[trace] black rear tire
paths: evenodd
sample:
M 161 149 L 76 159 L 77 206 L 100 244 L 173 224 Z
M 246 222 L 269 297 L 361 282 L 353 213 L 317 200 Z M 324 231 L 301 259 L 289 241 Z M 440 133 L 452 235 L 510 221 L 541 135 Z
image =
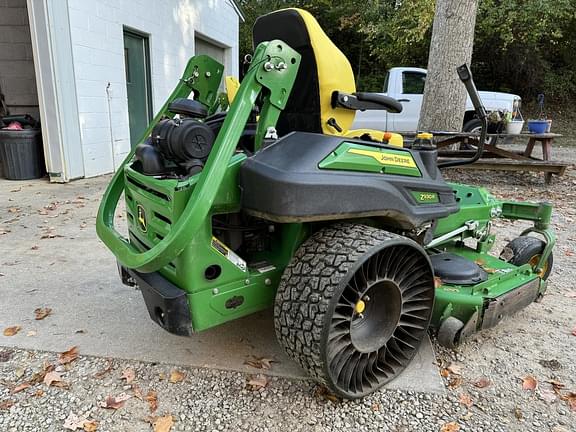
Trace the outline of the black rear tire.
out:
M 528 236 L 520 236 L 509 242 L 500 254 L 500 258 L 509 263 L 519 266 L 530 263 L 534 267 L 536 266 L 545 247 L 545 242 L 537 238 Z M 548 258 L 540 275 L 543 280 L 546 280 L 549 276 L 552 270 L 553 264 L 553 254 L 551 253 Z
M 277 293 L 274 311 L 276 336 L 287 354 L 313 377 L 341 397 L 352 399 L 367 395 L 394 378 L 410 363 L 426 333 L 432 314 L 434 295 L 433 271 L 427 255 L 419 245 L 404 237 L 367 226 L 354 224 L 338 224 L 319 231 L 306 240 L 298 250 L 283 274 Z

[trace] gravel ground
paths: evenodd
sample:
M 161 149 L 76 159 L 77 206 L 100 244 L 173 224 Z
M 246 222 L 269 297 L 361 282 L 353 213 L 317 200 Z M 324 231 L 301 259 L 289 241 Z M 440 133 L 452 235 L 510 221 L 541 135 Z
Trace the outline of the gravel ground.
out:
M 494 194 L 502 198 L 551 201 L 555 206 L 554 225 L 558 235 L 554 268 L 547 293 L 542 302 L 533 304 L 512 318 L 505 319 L 498 327 L 475 335 L 455 351 L 437 347 L 437 357 L 447 388 L 446 395 L 383 390 L 360 401 L 334 401 L 310 381 L 258 376 L 237 373 L 101 358 L 80 355 L 77 359 L 65 364 L 59 364 L 59 354 L 0 347 L 0 431 L 61 431 L 72 414 L 86 420 L 84 430 L 113 431 L 149 431 L 173 420 L 172 431 L 286 431 L 459 431 L 576 431 L 576 413 L 562 397 L 576 391 L 576 336 L 571 334 L 576 325 L 576 268 L 574 261 L 576 246 L 576 173 L 573 166 L 565 176 L 557 179 L 551 187 L 543 186 L 543 176 L 534 174 L 452 170 L 445 175 L 451 180 L 489 187 Z M 496 253 L 523 228 L 524 224 L 500 222 L 495 228 L 500 234 Z M 557 148 L 555 158 L 576 162 L 574 150 Z M 123 395 L 131 396 L 116 409 L 103 408 L 109 395 L 117 399 L 107 401 L 110 406 Z M 156 392 L 158 407 L 151 413 L 149 392 Z M 47 378 L 57 378 L 50 387 L 41 379 L 48 372 Z M 534 390 L 522 390 L 523 377 L 527 386 L 535 386 Z M 31 380 L 33 385 L 22 390 L 18 386 Z M 134 379 L 130 384 L 120 377 L 124 374 L 130 380 L 133 371 Z

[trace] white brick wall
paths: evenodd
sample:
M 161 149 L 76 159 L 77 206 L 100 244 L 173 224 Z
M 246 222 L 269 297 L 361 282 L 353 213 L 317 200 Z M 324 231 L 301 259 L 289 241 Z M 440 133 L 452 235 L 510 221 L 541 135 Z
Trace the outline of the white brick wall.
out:
M 124 26 L 149 35 L 153 108 L 154 113 L 159 109 L 177 82 L 189 58 L 194 55 L 194 35 L 195 31 L 227 47 L 226 60 L 227 74 L 238 75 L 238 31 L 239 19 L 229 0 L 68 0 L 74 70 L 86 177 L 108 173 L 113 170 L 113 159 L 117 166 L 130 150 L 127 98 L 124 65 L 123 30 Z M 110 82 L 109 96 L 105 90 Z

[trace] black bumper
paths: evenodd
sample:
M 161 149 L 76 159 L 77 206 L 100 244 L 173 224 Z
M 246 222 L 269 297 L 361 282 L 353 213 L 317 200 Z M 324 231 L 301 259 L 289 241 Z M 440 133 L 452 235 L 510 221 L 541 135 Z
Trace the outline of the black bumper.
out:
M 157 272 L 149 273 L 141 273 L 131 269 L 127 269 L 119 265 L 119 269 L 122 280 L 126 285 L 131 283 L 127 275 L 135 281 L 142 293 L 151 319 L 164 329 L 171 333 L 182 336 L 190 336 L 193 332 L 190 313 L 187 298 L 187 293 L 170 282 Z

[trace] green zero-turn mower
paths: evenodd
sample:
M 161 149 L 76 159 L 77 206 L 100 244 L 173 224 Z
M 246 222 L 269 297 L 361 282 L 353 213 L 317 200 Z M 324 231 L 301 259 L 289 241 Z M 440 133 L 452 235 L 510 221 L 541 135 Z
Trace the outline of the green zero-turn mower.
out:
M 398 136 L 377 131 L 349 131 L 356 110 L 377 109 L 400 112 L 401 103 L 384 95 L 356 92 L 352 71 L 346 58 L 331 42 L 311 15 L 299 9 L 284 9 L 259 18 L 254 27 L 255 51 L 250 65 L 227 112 L 214 113 L 224 66 L 204 55 L 191 58 L 179 84 L 114 177 L 103 198 L 97 218 L 98 235 L 116 257 L 123 282 L 140 287 L 151 318 L 166 330 L 179 335 L 189 335 L 273 306 L 275 331 L 281 347 L 309 374 L 341 397 L 356 398 L 371 393 L 399 374 L 413 358 L 430 325 L 437 329 L 439 342 L 450 347 L 472 333 L 495 325 L 503 318 L 537 300 L 544 293 L 552 265 L 552 249 L 556 239 L 550 228 L 551 205 L 498 200 L 483 188 L 445 182 L 438 169 L 455 163 L 437 163 L 437 152 L 429 134 L 421 134 L 411 146 L 398 144 Z M 489 254 L 496 238 L 489 229 L 494 218 L 532 220 L 534 225 L 506 246 L 499 257 Z M 457 68 L 486 131 L 486 117 L 466 65 Z M 125 238 L 114 229 L 114 216 L 120 195 L 124 194 L 129 238 Z M 457 164 L 471 163 L 481 155 L 484 140 L 482 136 L 476 157 Z

